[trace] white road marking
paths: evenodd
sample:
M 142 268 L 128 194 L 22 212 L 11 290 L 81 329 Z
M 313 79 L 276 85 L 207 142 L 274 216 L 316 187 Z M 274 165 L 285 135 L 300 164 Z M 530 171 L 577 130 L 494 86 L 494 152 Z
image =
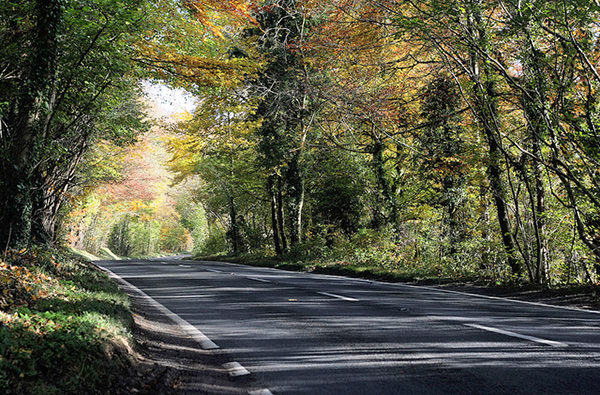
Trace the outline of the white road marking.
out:
M 583 309 L 583 308 L 572 307 L 568 306 L 554 305 L 538 302 L 527 301 L 505 297 L 501 297 L 478 294 L 460 291 L 449 290 L 427 286 L 404 284 L 392 284 L 398 287 L 404 287 L 418 289 L 425 289 L 438 292 L 449 293 L 485 299 L 497 300 L 507 302 L 511 302 L 530 305 L 546 307 L 548 308 L 575 311 L 600 315 L 600 311 Z M 376 282 L 379 284 L 384 284 L 386 283 Z
M 564 347 L 568 346 L 567 344 L 555 341 L 549 340 L 527 335 L 522 334 L 497 328 L 491 327 L 475 324 L 463 324 L 466 326 L 479 329 L 486 331 L 492 332 L 526 340 L 555 347 Z
M 527 301 L 505 297 L 491 296 L 466 292 L 443 289 L 429 286 L 404 284 L 400 283 L 392 284 L 374 280 L 362 279 L 354 279 L 347 277 L 336 275 L 331 275 L 297 272 L 289 272 L 298 275 L 310 276 L 327 279 L 337 279 L 347 281 L 352 281 L 369 283 L 379 285 L 402 287 L 417 289 L 425 289 L 438 292 L 450 293 L 479 298 L 496 300 L 539 306 L 556 309 L 575 311 L 600 315 L 600 311 L 599 311 L 567 306 L 554 305 L 538 302 Z M 229 262 L 213 261 L 198 261 L 208 263 L 228 265 L 238 267 L 248 267 L 243 265 Z M 280 269 L 265 267 L 253 267 L 253 269 L 263 271 L 270 271 L 280 273 Z
M 252 395 L 273 395 L 271 391 L 268 389 L 261 389 L 259 390 L 251 391 L 247 394 Z
M 318 294 L 335 298 L 340 299 L 347 301 L 358 301 L 358 299 L 348 297 L 331 293 L 323 292 L 317 292 Z
M 271 281 L 259 278 L 253 277 L 246 277 L 250 280 L 251 280 L 264 283 L 271 283 Z
M 179 264 L 178 266 L 186 268 L 191 268 L 191 266 L 187 265 Z
M 234 377 L 236 377 L 250 374 L 250 372 L 239 363 L 237 362 L 230 362 L 222 365 L 228 372 L 229 376 Z
M 223 273 L 222 271 L 213 269 L 204 269 L 207 271 L 215 273 Z
M 219 346 L 214 343 L 205 335 L 195 327 L 154 299 L 141 290 L 108 269 L 103 267 L 99 267 L 106 272 L 114 279 L 130 290 L 131 292 L 136 293 L 143 298 L 149 303 L 171 319 L 190 337 L 199 343 L 202 349 L 208 350 L 219 349 Z

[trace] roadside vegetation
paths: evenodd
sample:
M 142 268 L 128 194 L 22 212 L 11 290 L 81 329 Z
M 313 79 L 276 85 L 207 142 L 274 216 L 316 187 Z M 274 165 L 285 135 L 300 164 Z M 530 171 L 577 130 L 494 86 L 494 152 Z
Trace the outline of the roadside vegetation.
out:
M 133 321 L 128 297 L 117 289 L 117 285 L 104 274 L 87 262 L 64 253 L 39 249 L 9 250 L 0 260 L 0 392 L 10 394 L 76 394 L 119 393 L 120 387 L 128 377 L 133 356 L 131 330 Z

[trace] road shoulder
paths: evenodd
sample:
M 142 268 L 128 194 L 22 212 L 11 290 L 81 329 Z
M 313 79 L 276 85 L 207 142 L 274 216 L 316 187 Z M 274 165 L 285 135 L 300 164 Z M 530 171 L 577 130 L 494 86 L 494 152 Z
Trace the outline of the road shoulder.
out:
M 136 389 L 139 394 L 248 394 L 253 388 L 251 380 L 236 380 L 229 377 L 227 370 L 221 366 L 229 359 L 221 352 L 201 349 L 196 341 L 188 336 L 181 328 L 162 312 L 151 305 L 144 298 L 130 292 L 135 321 L 134 336 L 138 347 L 139 359 L 136 369 L 138 375 L 143 377 L 141 386 Z

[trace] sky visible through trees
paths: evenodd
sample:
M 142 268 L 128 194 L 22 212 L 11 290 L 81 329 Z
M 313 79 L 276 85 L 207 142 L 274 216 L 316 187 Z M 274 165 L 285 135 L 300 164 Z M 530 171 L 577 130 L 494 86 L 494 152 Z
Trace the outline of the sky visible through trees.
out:
M 98 254 L 107 249 L 123 257 L 186 251 L 201 255 L 229 254 L 238 256 L 325 264 L 352 269 L 399 273 L 409 279 L 423 277 L 527 282 L 541 284 L 597 284 L 600 279 L 600 73 L 599 6 L 596 1 L 486 0 L 418 1 L 316 0 L 185 0 L 82 0 L 8 1 L 0 4 L 0 245 L 4 250 L 37 244 L 66 244 Z

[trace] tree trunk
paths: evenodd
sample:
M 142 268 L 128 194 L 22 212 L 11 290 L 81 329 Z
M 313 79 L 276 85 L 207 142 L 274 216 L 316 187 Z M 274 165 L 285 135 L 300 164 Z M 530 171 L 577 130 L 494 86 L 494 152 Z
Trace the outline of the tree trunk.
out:
M 268 176 L 267 185 L 268 191 L 270 199 L 271 209 L 271 219 L 273 236 L 273 240 L 275 251 L 278 257 L 282 255 L 282 249 L 280 241 L 279 232 L 278 218 L 277 211 L 278 213 L 277 203 L 277 199 L 274 188 L 274 176 Z
M 480 192 L 481 212 L 479 219 L 481 223 L 481 237 L 484 242 L 481 253 L 480 269 L 487 269 L 487 266 L 490 262 L 490 256 L 489 258 L 490 248 L 489 244 L 490 240 L 490 235 L 488 231 L 489 227 L 490 219 L 490 213 L 488 195 L 488 186 L 481 184 L 479 192 Z
M 18 97 L 15 116 L 9 121 L 6 145 L 8 149 L 8 154 L 1 163 L 4 180 L 0 186 L 0 244 L 4 247 L 10 247 L 30 243 L 32 215 L 32 166 L 30 157 L 37 131 L 35 122 L 39 116 L 41 104 L 56 66 L 58 28 L 61 18 L 62 9 L 60 0 L 38 0 L 35 4 L 36 25 L 30 66 Z
M 397 222 L 397 209 L 394 197 L 391 191 L 391 187 L 386 175 L 384 164 L 385 164 L 384 155 L 384 146 L 382 142 L 373 136 L 374 141 L 372 147 L 372 155 L 371 164 L 375 177 L 377 190 L 376 197 L 376 206 L 374 209 L 374 216 L 373 223 L 375 228 L 379 228 L 386 224 L 392 223 L 395 226 Z
M 234 199 L 231 195 L 229 198 L 230 213 L 229 214 L 230 218 L 230 222 L 229 237 L 231 241 L 233 255 L 238 255 L 240 251 L 240 241 L 239 228 L 237 218 L 237 213 Z
M 476 116 L 481 125 L 488 144 L 488 158 L 487 171 L 490 184 L 490 189 L 494 199 L 502 240 L 507 256 L 507 262 L 513 274 L 521 275 L 521 268 L 516 259 L 514 242 L 512 238 L 506 202 L 506 193 L 502 178 L 502 150 L 500 138 L 497 128 L 498 114 L 497 93 L 490 66 L 488 63 L 482 61 L 477 52 L 473 51 L 471 55 L 471 65 L 470 76 L 473 82 L 474 110 Z M 481 10 L 474 6 L 473 12 L 470 16 L 473 36 L 477 37 L 479 47 L 486 51 L 489 45 L 486 29 L 481 18 Z
M 279 234 L 281 241 L 282 252 L 288 252 L 288 246 L 287 239 L 285 231 L 285 217 L 283 195 L 283 182 L 281 176 L 278 176 L 277 191 L 277 219 Z
M 288 189 L 288 200 L 290 216 L 290 248 L 295 246 L 301 241 L 302 227 L 302 214 L 304 199 L 304 186 L 302 177 L 300 173 L 299 164 L 299 158 L 296 154 L 290 161 L 288 165 L 287 179 Z
M 486 130 L 486 136 L 488 140 L 488 174 L 491 190 L 497 210 L 497 215 L 504 247 L 507 254 L 507 260 L 513 274 L 520 275 L 521 269 L 515 257 L 515 249 L 513 240 L 511 234 L 510 225 L 508 217 L 508 211 L 505 199 L 506 193 L 502 180 L 502 170 L 500 162 L 501 158 L 501 150 L 496 137 L 491 130 Z
M 547 100 L 547 89 L 544 72 L 540 68 L 544 62 L 543 55 L 536 47 L 532 38 L 528 27 L 523 28 L 528 40 L 528 49 L 525 54 L 527 58 L 523 61 L 524 67 L 524 79 L 526 86 L 522 99 L 522 103 L 528 128 L 529 136 L 531 140 L 531 151 L 534 157 L 532 161 L 532 174 L 534 179 L 535 205 L 532 209 L 534 217 L 533 225 L 536 238 L 536 281 L 540 283 L 547 283 L 549 272 L 549 249 L 545 226 L 546 206 L 545 200 L 546 190 L 543 180 L 543 170 L 541 141 L 548 133 L 549 126 L 546 122 L 545 108 Z

